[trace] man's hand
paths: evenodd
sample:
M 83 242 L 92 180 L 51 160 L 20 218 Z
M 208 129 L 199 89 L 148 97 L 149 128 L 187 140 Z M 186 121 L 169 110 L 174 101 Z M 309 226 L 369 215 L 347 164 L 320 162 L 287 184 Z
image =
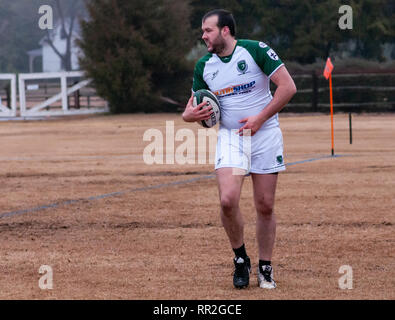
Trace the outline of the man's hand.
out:
M 242 137 L 243 133 L 243 130 L 251 130 L 251 136 L 252 136 L 257 132 L 264 122 L 262 118 L 258 115 L 254 115 L 256 116 L 252 116 L 239 120 L 240 123 L 246 123 L 238 130 L 237 134 L 241 135 Z
M 296 87 L 292 78 L 289 74 L 285 66 L 281 66 L 271 77 L 270 80 L 274 82 L 277 86 L 273 98 L 270 102 L 259 114 L 242 119 L 238 122 L 246 124 L 238 130 L 238 135 L 243 135 L 243 130 L 250 129 L 251 131 L 251 136 L 255 134 L 264 123 L 274 115 L 279 112 L 289 102 L 292 97 L 296 92 Z
M 210 116 L 213 112 L 212 107 L 206 108 L 202 108 L 207 105 L 207 102 L 203 102 L 195 107 L 193 105 L 193 93 L 190 98 L 182 115 L 183 120 L 187 122 L 192 122 L 211 119 L 210 118 Z

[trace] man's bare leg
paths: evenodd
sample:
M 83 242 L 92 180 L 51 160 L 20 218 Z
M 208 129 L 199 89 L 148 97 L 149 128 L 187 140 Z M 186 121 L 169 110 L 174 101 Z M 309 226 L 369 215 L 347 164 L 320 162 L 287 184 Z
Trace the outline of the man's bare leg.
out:
M 244 174 L 235 174 L 235 168 L 221 168 L 216 170 L 220 201 L 221 209 L 221 220 L 228 237 L 233 250 L 236 256 L 234 260 L 235 268 L 233 279 L 233 283 L 236 288 L 243 288 L 249 286 L 249 276 L 251 268 L 250 260 L 246 252 L 244 244 L 244 222 L 239 205 L 241 190 L 244 178 Z
M 265 268 L 270 273 L 266 275 L 266 280 L 263 278 L 258 280 L 262 288 L 275 288 L 275 284 L 272 278 L 272 273 L 271 262 L 275 240 L 276 230 L 276 218 L 273 210 L 275 197 L 275 193 L 278 174 L 252 174 L 254 193 L 254 199 L 257 215 L 256 231 L 259 253 L 259 264 L 262 272 L 262 274 Z

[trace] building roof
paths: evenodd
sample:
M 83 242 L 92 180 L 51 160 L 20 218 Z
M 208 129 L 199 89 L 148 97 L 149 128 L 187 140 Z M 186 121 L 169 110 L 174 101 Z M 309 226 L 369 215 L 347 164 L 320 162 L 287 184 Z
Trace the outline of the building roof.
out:
M 40 49 L 36 49 L 28 51 L 27 50 L 27 54 L 32 57 L 42 56 L 42 50 L 43 52 L 42 48 L 38 48 Z

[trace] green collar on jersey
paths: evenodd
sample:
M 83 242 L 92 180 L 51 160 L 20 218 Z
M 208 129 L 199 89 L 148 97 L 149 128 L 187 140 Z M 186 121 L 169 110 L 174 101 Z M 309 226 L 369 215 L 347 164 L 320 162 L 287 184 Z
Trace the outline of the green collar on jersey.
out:
M 235 50 L 239 43 L 239 41 L 238 39 L 232 53 L 230 55 L 222 57 L 218 56 L 222 62 L 227 63 L 231 61 L 233 55 Z

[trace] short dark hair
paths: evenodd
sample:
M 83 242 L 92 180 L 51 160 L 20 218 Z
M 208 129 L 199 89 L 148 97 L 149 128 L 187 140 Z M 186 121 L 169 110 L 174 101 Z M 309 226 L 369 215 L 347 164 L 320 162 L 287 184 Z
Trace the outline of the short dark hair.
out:
M 236 33 L 236 24 L 233 15 L 229 11 L 222 9 L 217 9 L 210 11 L 205 14 L 202 19 L 203 23 L 208 17 L 216 15 L 218 16 L 218 21 L 217 26 L 221 29 L 226 26 L 228 26 L 231 35 L 234 37 Z

